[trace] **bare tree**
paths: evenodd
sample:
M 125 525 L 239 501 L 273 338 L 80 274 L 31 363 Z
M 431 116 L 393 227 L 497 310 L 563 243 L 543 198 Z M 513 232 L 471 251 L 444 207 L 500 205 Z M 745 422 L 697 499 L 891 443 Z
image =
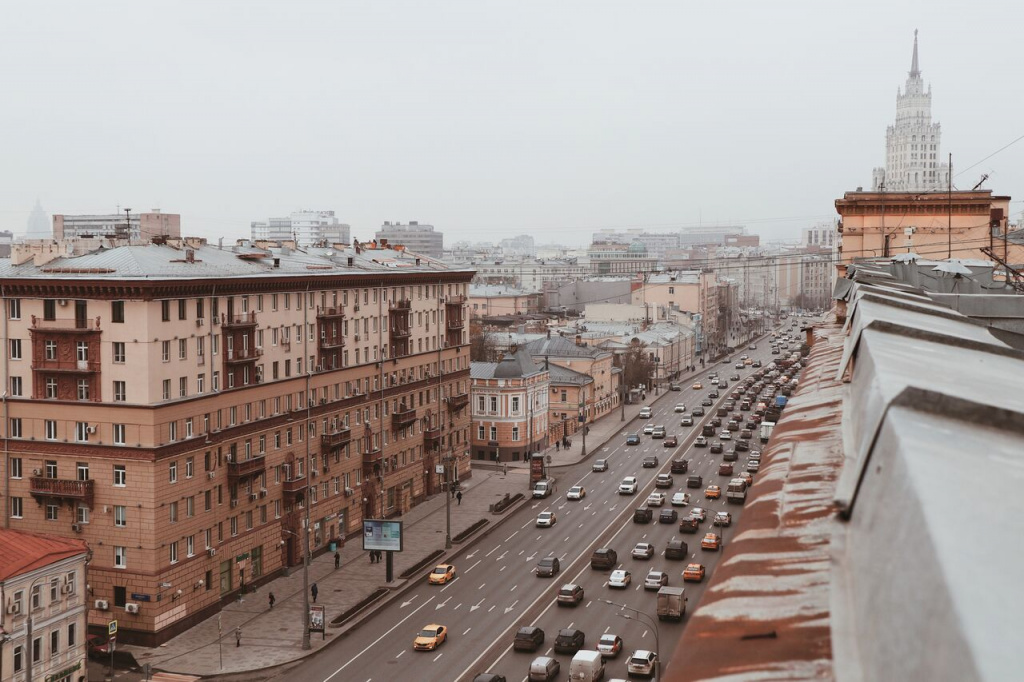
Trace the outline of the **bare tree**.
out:
M 469 339 L 470 353 L 471 361 L 480 362 L 496 362 L 498 355 L 496 345 L 493 339 L 487 334 L 482 325 L 477 322 L 471 322 Z
M 651 387 L 651 380 L 655 372 L 655 363 L 646 349 L 647 345 L 634 338 L 629 348 L 622 355 L 623 381 L 627 391 L 642 384 L 649 388 Z

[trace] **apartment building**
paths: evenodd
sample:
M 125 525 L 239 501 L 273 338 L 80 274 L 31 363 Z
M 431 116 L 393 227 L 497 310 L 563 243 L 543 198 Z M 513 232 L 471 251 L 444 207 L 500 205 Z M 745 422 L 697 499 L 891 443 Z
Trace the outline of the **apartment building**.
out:
M 180 214 L 163 213 L 158 209 L 142 213 L 132 213 L 129 208 L 123 213 L 91 215 L 69 215 L 55 214 L 52 218 L 53 227 L 52 235 L 55 240 L 95 237 L 103 237 L 130 241 L 134 243 L 147 242 L 155 238 L 180 238 Z
M 471 413 L 472 425 L 471 446 L 473 459 L 495 461 L 527 461 L 531 452 L 542 450 L 548 446 L 548 405 L 549 369 L 538 363 L 526 352 L 513 346 L 508 354 L 498 363 L 474 362 L 471 367 L 472 386 L 471 393 L 472 400 Z
M 87 545 L 83 540 L 0 529 L 0 631 L 0 680 L 7 682 L 85 682 L 88 678 L 86 666 L 86 615 L 88 599 L 86 577 Z
M 221 604 L 288 566 L 301 564 L 306 537 L 313 552 L 360 530 L 362 519 L 396 515 L 441 488 L 434 462 L 469 475 L 469 365 L 466 323 L 466 289 L 473 273 L 428 263 L 407 252 L 363 245 L 320 251 L 236 246 L 220 250 L 200 240 L 169 240 L 163 244 L 108 248 L 75 257 L 52 257 L 57 251 L 16 245 L 12 260 L 0 263 L 3 298 L 3 381 L 7 394 L 2 432 L 3 521 L 6 528 L 84 538 L 92 550 L 89 624 L 118 619 L 122 641 L 155 646 L 219 610 Z

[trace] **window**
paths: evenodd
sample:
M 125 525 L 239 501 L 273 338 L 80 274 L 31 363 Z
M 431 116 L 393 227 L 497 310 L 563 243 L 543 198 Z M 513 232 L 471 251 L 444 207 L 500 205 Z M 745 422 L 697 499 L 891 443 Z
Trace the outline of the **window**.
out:
M 113 384 L 114 402 L 126 402 L 126 381 L 114 381 Z
M 497 412 L 498 408 L 498 400 L 496 396 L 490 396 L 490 409 L 489 411 L 493 413 Z
M 178 502 L 174 501 L 169 504 L 169 522 L 174 523 L 178 522 Z
M 186 517 L 195 517 L 195 500 L 194 496 L 190 496 L 186 498 Z
M 67 645 L 69 649 L 75 648 L 77 644 L 77 631 L 75 623 L 69 623 L 67 631 Z M 69 582 L 69 590 L 72 590 L 74 586 L 74 582 Z M 70 594 L 74 592 L 69 591 Z
M 10 379 L 10 391 L 12 396 L 17 397 L 21 397 L 23 394 L 23 389 L 22 378 L 19 376 L 12 376 Z
M 9 421 L 9 436 L 12 438 L 22 438 L 22 422 L 20 418 L 11 418 Z
M 126 469 L 125 465 L 114 465 L 113 471 L 114 477 L 114 485 L 120 487 L 126 487 Z
M 173 564 L 178 562 L 178 542 L 172 542 L 169 546 L 169 563 Z
M 514 426 L 512 429 L 512 440 L 515 441 L 519 441 L 520 428 L 518 426 Z
M 77 480 L 81 481 L 85 481 L 89 480 L 89 464 L 86 462 L 78 462 L 76 465 L 76 470 Z
M 486 436 L 485 431 L 485 427 L 481 425 L 479 426 L 478 427 L 478 439 L 480 440 L 484 440 Z
M 90 394 L 90 383 L 89 379 L 82 378 L 77 380 L 77 397 L 79 401 L 89 400 Z
M 186 299 L 178 299 L 178 320 L 187 320 L 187 314 L 186 307 L 187 303 Z
M 195 464 L 194 457 L 187 457 L 185 464 L 185 477 L 191 479 L 194 475 L 194 466 Z M 186 422 L 191 425 L 191 418 Z
M 161 342 L 161 358 L 163 362 L 168 362 L 170 353 L 170 341 L 165 340 Z
M 21 458 L 16 457 L 10 459 L 10 477 L 18 479 L 22 478 L 22 462 Z
M 23 499 L 20 497 L 11 497 L 11 516 L 14 518 L 23 518 Z
M 54 630 L 50 632 L 50 657 L 56 656 L 59 652 L 59 640 L 60 630 Z
M 79 504 L 76 508 L 76 522 L 80 524 L 89 524 L 89 508 L 85 505 Z
M 161 303 L 161 319 L 166 322 L 170 320 L 170 300 L 162 300 Z
M 44 341 L 44 356 L 46 360 L 56 360 L 57 350 L 57 346 L 56 342 L 51 340 Z
M 187 556 L 191 557 L 195 555 L 195 547 L 194 536 L 191 535 L 186 538 L 186 548 Z
M 126 445 L 126 428 L 125 424 L 113 424 L 113 432 L 114 444 L 119 445 Z
M 122 546 L 114 546 L 114 568 L 127 568 L 127 548 Z
M 187 339 L 179 339 L 178 344 L 178 354 L 179 360 L 187 360 Z
M 197 393 L 202 394 L 205 390 L 205 373 L 200 373 L 197 377 Z
M 51 603 L 60 601 L 60 583 L 58 578 L 55 577 L 50 579 L 49 592 L 50 590 L 50 596 L 49 598 Z
M 24 653 L 22 645 L 14 646 L 13 657 L 13 666 L 14 672 L 22 671 L 24 667 Z
M 124 323 L 125 303 L 124 301 L 111 301 L 111 321 L 114 323 Z
M 187 397 L 187 377 L 179 377 L 179 397 Z
M 497 428 L 493 426 L 491 427 L 490 428 L 490 440 L 493 441 L 497 441 Z
M 45 438 L 48 440 L 57 440 L 57 422 L 54 420 L 44 420 L 45 434 Z
M 169 483 L 176 483 L 178 478 L 177 473 L 178 466 L 176 461 L 174 461 L 169 463 Z
M 520 396 L 512 396 L 512 413 L 517 415 L 520 411 Z
M 44 300 L 44 320 L 48 320 L 51 321 L 56 319 L 56 300 L 52 299 Z
M 31 606 L 32 610 L 37 610 L 42 608 L 41 593 L 41 585 L 37 584 L 32 586 L 30 595 L 31 602 Z
M 20 299 L 9 299 L 7 304 L 9 319 L 13 320 L 17 320 L 21 318 L 21 310 Z
M 76 344 L 76 358 L 79 363 L 87 362 L 89 358 L 88 347 L 88 342 L 82 341 L 78 341 Z
M 162 383 L 162 400 L 170 400 L 171 384 L 170 379 L 164 379 Z
M 32 644 L 32 657 L 33 663 L 41 663 L 42 655 L 42 639 L 38 637 L 33 639 Z
M 22 359 L 22 348 L 21 339 L 9 339 L 9 346 L 10 350 L 9 355 L 9 359 L 14 360 L 18 360 Z
M 84 422 L 76 422 L 76 442 L 88 442 L 89 431 L 89 427 L 88 423 Z
M 234 516 L 230 518 L 230 532 L 232 536 L 236 536 L 238 533 L 238 516 Z
M 125 342 L 113 342 L 113 362 L 116 364 L 125 364 Z
M 45 516 L 46 520 L 51 521 L 57 521 L 59 518 L 59 507 L 57 504 L 47 503 L 45 511 Z
M 126 527 L 126 511 L 127 507 L 122 505 L 116 505 L 113 507 L 114 515 L 114 527 Z

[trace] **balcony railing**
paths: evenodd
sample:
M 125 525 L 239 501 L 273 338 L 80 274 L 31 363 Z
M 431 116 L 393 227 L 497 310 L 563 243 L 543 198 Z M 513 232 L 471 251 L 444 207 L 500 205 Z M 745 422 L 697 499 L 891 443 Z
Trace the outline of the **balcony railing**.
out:
M 65 318 L 50 320 L 46 320 L 33 315 L 31 318 L 31 328 L 37 329 L 82 332 L 100 332 L 100 318 L 98 317 L 92 319 L 84 318 Z
M 411 310 L 411 299 L 400 299 L 391 302 L 390 306 L 391 310 Z
M 94 373 L 101 371 L 101 363 L 99 359 L 93 360 L 51 360 L 41 359 L 32 364 L 32 369 L 45 372 L 78 373 Z
M 243 460 L 228 461 L 228 476 L 235 479 L 255 475 L 263 472 L 266 467 L 266 460 L 265 456 L 262 455 Z
M 465 325 L 464 321 L 461 317 L 454 319 L 449 318 L 447 322 L 447 328 L 450 330 L 459 330 L 463 329 Z
M 42 477 L 30 477 L 30 492 L 33 496 L 71 499 L 86 502 L 91 508 L 94 494 L 94 480 L 86 480 L 62 479 Z
M 344 318 L 345 314 L 343 308 L 339 307 L 323 307 L 325 308 L 318 307 L 317 317 L 322 318 Z
M 425 431 L 424 432 L 424 445 L 427 450 L 435 450 L 440 447 L 442 438 L 442 431 L 440 427 L 436 427 Z
M 393 428 L 397 429 L 406 428 L 414 424 L 417 418 L 415 409 L 396 410 L 392 415 L 393 419 Z
M 221 324 L 225 327 L 255 327 L 257 323 L 256 311 L 251 311 L 238 315 L 233 315 L 221 314 Z
M 307 480 L 305 476 L 288 479 L 282 482 L 282 489 L 285 494 L 294 494 L 303 492 L 307 486 Z
M 456 412 L 461 410 L 468 406 L 469 400 L 470 398 L 468 394 L 464 393 L 463 394 L 453 395 L 445 399 L 450 411 Z
M 263 355 L 263 350 L 256 348 L 251 348 L 247 349 L 226 350 L 226 362 L 230 364 L 249 362 L 257 360 Z
M 350 428 L 343 428 L 331 433 L 326 433 L 321 436 L 321 448 L 325 451 L 342 447 L 351 442 L 352 435 Z
M 467 297 L 463 294 L 456 295 L 450 296 L 446 302 L 446 306 L 460 306 L 466 303 Z
M 391 331 L 392 337 L 399 338 L 406 338 L 410 337 L 411 333 L 410 329 L 406 327 L 393 327 Z
M 345 346 L 345 340 L 343 336 L 339 334 L 340 335 L 335 335 L 321 336 L 319 347 L 322 349 L 330 349 L 341 348 Z

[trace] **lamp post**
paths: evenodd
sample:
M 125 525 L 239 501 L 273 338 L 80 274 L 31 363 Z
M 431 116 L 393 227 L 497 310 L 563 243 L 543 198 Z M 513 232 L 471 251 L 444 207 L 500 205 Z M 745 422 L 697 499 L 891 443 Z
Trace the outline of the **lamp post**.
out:
M 303 627 L 303 649 L 311 648 L 309 626 L 309 587 L 308 564 L 306 553 L 308 552 L 309 534 L 309 528 L 306 529 L 305 550 L 303 560 L 304 610 L 302 615 Z M 293 531 L 281 527 L 281 531 L 294 536 L 301 541 L 302 537 Z M 308 496 L 305 501 L 308 507 L 309 501 Z
M 607 599 L 602 599 L 603 602 L 609 605 L 616 606 L 623 610 L 632 612 L 635 616 L 621 613 L 615 614 L 628 620 L 635 620 L 645 627 L 645 629 L 653 633 L 655 640 L 656 657 L 654 665 L 655 666 L 653 680 L 656 682 L 659 678 L 659 673 L 661 656 L 660 647 L 660 635 L 658 625 L 656 621 L 646 613 L 626 605 L 617 603 Z
M 445 491 L 446 507 L 446 525 L 445 548 L 452 549 L 451 526 L 451 501 L 453 494 L 453 483 L 450 466 L 453 458 L 452 453 L 453 446 L 450 445 L 448 455 L 444 459 L 445 478 L 448 484 Z

